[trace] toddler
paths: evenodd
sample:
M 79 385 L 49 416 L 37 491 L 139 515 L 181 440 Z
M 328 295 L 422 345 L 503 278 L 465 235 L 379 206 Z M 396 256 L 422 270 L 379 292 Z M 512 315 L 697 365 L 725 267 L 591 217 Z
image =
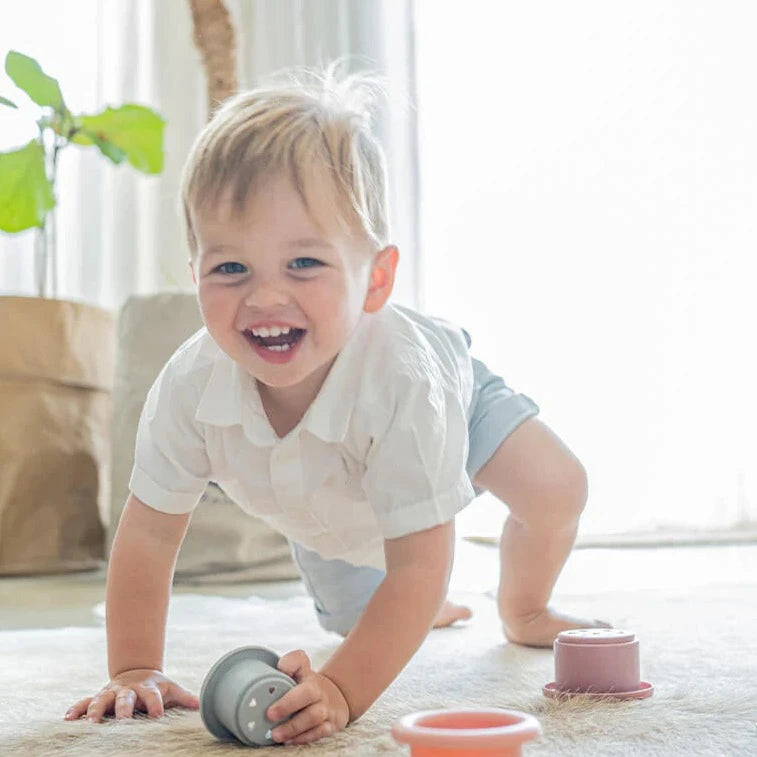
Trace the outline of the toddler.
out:
M 470 617 L 470 610 L 445 600 L 454 551 L 454 517 L 480 492 L 488 490 L 510 508 L 502 533 L 498 604 L 504 635 L 513 643 L 549 647 L 560 630 L 607 624 L 566 616 L 547 606 L 552 589 L 572 546 L 588 490 L 584 467 L 554 433 L 537 418 L 538 407 L 469 354 L 470 338 L 462 328 L 389 302 L 400 254 L 389 238 L 384 156 L 371 130 L 370 109 L 377 89 L 365 75 L 338 77 L 329 72 L 240 94 L 225 102 L 194 143 L 184 169 L 181 192 L 192 273 L 205 326 L 174 353 L 150 389 L 140 419 L 130 491 L 112 547 L 107 578 L 106 617 L 110 682 L 95 696 L 72 705 L 65 718 L 132 717 L 136 709 L 157 717 L 171 706 L 198 707 L 198 698 L 162 674 L 166 617 L 176 557 L 193 510 L 210 480 L 218 483 L 239 506 L 286 535 L 321 625 L 345 637 L 330 659 L 316 672 L 303 650 L 282 655 L 279 667 L 299 684 L 266 712 L 272 722 L 293 716 L 272 731 L 275 742 L 302 744 L 334 733 L 362 715 L 406 665 L 431 629 Z

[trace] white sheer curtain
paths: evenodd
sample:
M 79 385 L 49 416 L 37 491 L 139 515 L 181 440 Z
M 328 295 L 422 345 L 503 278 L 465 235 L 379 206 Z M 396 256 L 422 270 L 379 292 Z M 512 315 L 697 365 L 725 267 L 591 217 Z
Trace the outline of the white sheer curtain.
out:
M 393 299 L 416 306 L 419 277 L 418 236 L 418 177 L 414 29 L 414 6 L 411 0 L 229 0 L 228 5 L 237 22 L 241 73 L 240 82 L 247 87 L 266 74 L 291 65 L 323 66 L 331 60 L 347 55 L 352 66 L 374 70 L 386 77 L 388 101 L 380 103 L 377 132 L 386 151 L 389 168 L 389 192 L 393 238 L 401 252 L 401 263 Z
M 65 101 L 74 112 L 95 112 L 98 107 L 98 73 L 92 62 L 98 58 L 98 0 L 81 0 L 64 4 L 50 0 L 26 0 L 22 3 L 6 4 L 2 7 L 0 26 L 0 93 L 18 105 L 19 111 L 0 106 L 0 151 L 5 152 L 24 145 L 38 134 L 35 122 L 42 111 L 5 74 L 4 62 L 7 52 L 12 49 L 34 57 L 45 72 L 58 79 Z M 89 152 L 72 147 L 60 153 L 58 183 L 58 291 L 62 298 L 97 303 L 97 298 L 90 288 L 93 266 L 99 266 L 98 255 L 80 257 L 90 230 L 80 220 L 83 208 L 92 206 L 96 194 L 88 192 L 79 197 L 79 183 L 99 158 Z M 0 232 L 0 294 L 35 295 L 34 277 L 33 230 L 11 235 Z
M 614 532 L 663 528 L 735 528 L 757 519 L 757 367 L 754 332 L 757 321 L 757 99 L 752 95 L 757 64 L 757 7 L 748 0 L 614 3 L 592 0 L 515 3 L 418 1 L 417 42 L 421 171 L 422 305 L 464 324 L 472 334 L 474 351 L 541 406 L 543 419 L 575 450 L 590 472 L 590 495 L 583 532 Z
M 205 75 L 194 43 L 188 2 L 152 0 L 80 0 L 62 5 L 54 0 L 30 0 L 3 13 L 0 43 L 35 56 L 47 72 L 58 77 L 71 109 L 94 111 L 109 104 L 137 101 L 158 110 L 165 119 L 165 169 L 159 177 L 147 177 L 126 166 L 113 167 L 94 151 L 72 147 L 64 151 L 60 177 L 58 296 L 117 309 L 129 295 L 193 287 L 176 205 L 179 171 L 193 139 L 206 120 Z M 410 0 L 318 0 L 227 0 L 237 30 L 241 87 L 252 86 L 263 75 L 291 65 L 322 65 L 339 56 L 348 56 L 351 67 L 371 68 L 389 77 L 392 108 L 379 123 L 379 132 L 389 156 L 393 198 L 392 221 L 395 239 L 404 252 L 397 298 L 410 303 L 415 302 L 417 233 L 417 177 L 415 109 L 409 104 L 414 96 L 414 59 Z M 33 295 L 31 233 L 15 237 L 0 234 L 0 292 Z M 4 128 L 1 150 L 34 137 L 36 127 L 30 119 L 28 134 L 15 142 Z

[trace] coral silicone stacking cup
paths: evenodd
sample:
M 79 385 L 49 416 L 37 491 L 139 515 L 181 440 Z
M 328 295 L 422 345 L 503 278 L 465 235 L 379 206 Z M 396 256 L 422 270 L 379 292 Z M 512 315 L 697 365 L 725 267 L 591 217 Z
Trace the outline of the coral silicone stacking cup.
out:
M 412 757 L 519 757 L 523 743 L 541 735 L 541 727 L 533 716 L 518 711 L 495 708 L 480 709 L 462 708 L 451 710 L 431 710 L 414 713 L 400 718 L 392 727 L 392 736 L 396 741 L 410 745 Z
M 618 698 L 645 698 L 653 693 L 652 685 L 640 680 L 639 642 L 631 631 L 613 628 L 588 628 L 560 632 L 554 644 L 555 662 L 555 681 L 545 686 L 542 691 L 548 696 L 593 695 Z

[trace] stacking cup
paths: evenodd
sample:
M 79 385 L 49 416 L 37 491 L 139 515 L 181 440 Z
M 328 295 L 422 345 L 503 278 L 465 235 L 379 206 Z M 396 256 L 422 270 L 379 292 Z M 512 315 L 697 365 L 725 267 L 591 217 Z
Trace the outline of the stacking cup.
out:
M 639 642 L 633 633 L 625 630 L 612 628 L 587 628 L 560 632 L 554 644 L 555 664 L 555 681 L 544 687 L 544 693 L 549 696 L 584 694 L 590 694 L 622 698 L 643 698 L 652 694 L 653 686 L 640 680 Z
M 205 677 L 200 694 L 200 715 L 207 729 L 217 738 L 223 740 L 237 739 L 244 744 L 252 746 L 272 745 L 271 730 L 282 721 L 272 722 L 265 715 L 268 708 L 296 685 L 294 680 L 277 669 L 279 657 L 273 652 L 262 647 L 243 647 L 230 652 L 216 662 Z
M 392 736 L 397 742 L 409 744 L 412 757 L 520 757 L 523 743 L 539 736 L 542 728 L 533 716 L 518 711 L 496 708 L 461 708 L 457 709 L 423 711 L 407 715 L 399 719 L 392 728 Z

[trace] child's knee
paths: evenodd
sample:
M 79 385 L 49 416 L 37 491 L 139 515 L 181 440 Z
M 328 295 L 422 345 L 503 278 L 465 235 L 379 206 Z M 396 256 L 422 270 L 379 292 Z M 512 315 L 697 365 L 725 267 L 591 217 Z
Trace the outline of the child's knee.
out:
M 572 472 L 566 482 L 566 516 L 570 519 L 578 520 L 586 507 L 588 496 L 588 477 L 585 469 L 579 461 L 575 459 L 575 464 Z
M 588 495 L 588 479 L 585 467 L 575 458 L 572 462 L 561 467 L 560 472 L 556 471 L 545 477 L 538 488 L 538 501 L 534 502 L 532 507 L 523 508 L 521 520 L 533 530 L 552 530 L 572 527 L 576 525 L 586 506 Z

